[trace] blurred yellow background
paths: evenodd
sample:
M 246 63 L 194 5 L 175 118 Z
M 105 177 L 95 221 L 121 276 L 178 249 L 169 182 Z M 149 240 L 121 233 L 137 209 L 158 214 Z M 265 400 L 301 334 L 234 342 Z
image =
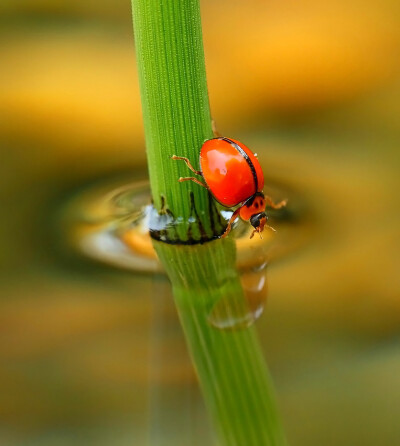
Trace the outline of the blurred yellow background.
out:
M 277 244 L 297 243 L 296 248 L 271 266 L 269 273 L 270 296 L 265 316 L 257 323 L 276 385 L 278 398 L 291 445 L 394 445 L 400 443 L 400 288 L 399 269 L 400 5 L 396 0 L 291 0 L 203 1 L 202 6 L 205 52 L 212 113 L 222 134 L 242 140 L 259 154 L 268 179 L 294 192 L 289 204 L 298 220 L 277 233 Z M 129 0 L 99 1 L 1 0 L 0 33 L 0 183 L 1 187 L 0 254 L 0 446 L 49 445 L 143 445 L 150 438 L 158 445 L 159 426 L 163 426 L 164 444 L 211 444 L 203 428 L 206 418 L 176 317 L 168 297 L 166 282 L 97 265 L 61 249 L 58 214 L 70 197 L 95 181 L 132 172 L 132 179 L 145 176 L 145 153 Z

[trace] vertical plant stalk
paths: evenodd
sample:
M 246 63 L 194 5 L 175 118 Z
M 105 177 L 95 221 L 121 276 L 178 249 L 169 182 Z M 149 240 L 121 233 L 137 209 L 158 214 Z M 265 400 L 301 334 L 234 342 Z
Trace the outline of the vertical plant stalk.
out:
M 210 325 L 209 314 L 221 298 L 231 298 L 233 307 L 245 302 L 235 263 L 236 252 L 233 238 L 212 241 L 222 233 L 225 224 L 207 190 L 191 182 L 179 183 L 178 178 L 192 175 L 184 163 L 169 159 L 173 154 L 188 157 L 197 169 L 201 144 L 212 136 L 201 29 L 199 0 L 132 0 L 135 38 L 151 188 L 155 210 L 152 221 L 153 231 L 154 245 L 171 281 L 176 305 L 204 396 L 218 434 L 219 444 L 223 446 L 281 446 L 286 444 L 275 406 L 271 383 L 253 328 L 234 331 L 220 331 Z M 233 315 L 239 309 L 232 308 Z
M 158 211 L 167 209 L 180 219 L 180 224 L 175 227 L 178 232 L 177 236 L 182 241 L 187 241 L 190 237 L 196 239 L 208 239 L 222 232 L 222 222 L 216 223 L 217 227 L 212 228 L 209 215 L 210 197 L 207 190 L 189 181 L 183 184 L 177 181 L 179 177 L 185 177 L 194 175 L 183 162 L 170 160 L 172 155 L 187 156 L 198 170 L 199 149 L 205 140 L 213 137 L 207 89 L 199 7 L 198 0 L 132 0 L 135 38 L 149 171 L 154 206 Z M 196 218 L 196 224 L 189 228 L 192 218 Z

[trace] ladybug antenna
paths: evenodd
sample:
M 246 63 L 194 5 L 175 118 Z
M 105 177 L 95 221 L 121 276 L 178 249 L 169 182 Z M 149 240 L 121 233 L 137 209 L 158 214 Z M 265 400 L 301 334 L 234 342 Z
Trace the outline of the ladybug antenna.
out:
M 250 240 L 251 239 L 253 238 L 255 233 L 258 233 L 261 240 L 263 239 L 261 229 L 262 228 L 258 227 L 256 228 L 252 231 L 252 232 L 250 236 Z M 267 227 L 271 229 L 275 232 L 276 232 L 275 229 L 267 225 Z

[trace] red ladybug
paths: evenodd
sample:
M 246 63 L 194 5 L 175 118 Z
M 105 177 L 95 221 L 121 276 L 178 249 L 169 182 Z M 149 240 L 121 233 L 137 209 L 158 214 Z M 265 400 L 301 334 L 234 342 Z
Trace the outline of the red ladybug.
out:
M 227 236 L 235 219 L 239 216 L 245 221 L 249 221 L 254 228 L 250 238 L 252 238 L 256 232 L 261 233 L 263 230 L 266 225 L 267 219 L 265 212 L 266 204 L 277 210 L 286 205 L 286 199 L 276 205 L 269 196 L 264 196 L 262 191 L 264 186 L 264 177 L 262 169 L 256 156 L 243 144 L 238 141 L 224 137 L 218 137 L 205 141 L 200 150 L 200 171 L 195 170 L 187 158 L 173 155 L 172 160 L 183 160 L 194 173 L 203 177 L 206 184 L 194 177 L 179 178 L 180 182 L 191 180 L 202 186 L 207 188 L 217 201 L 226 207 L 238 207 L 233 213 L 224 232 L 221 237 L 223 238 Z

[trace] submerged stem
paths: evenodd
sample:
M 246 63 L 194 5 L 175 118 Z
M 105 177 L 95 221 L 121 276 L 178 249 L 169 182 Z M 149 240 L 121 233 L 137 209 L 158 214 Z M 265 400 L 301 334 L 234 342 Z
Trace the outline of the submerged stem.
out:
M 188 344 L 191 355 L 197 371 L 206 403 L 218 432 L 221 445 L 230 446 L 282 446 L 286 444 L 284 434 L 277 413 L 271 380 L 253 327 L 237 330 L 221 330 L 211 327 L 209 319 L 211 312 L 221 299 L 230 298 L 232 303 L 231 313 L 238 314 L 243 310 L 237 306 L 245 305 L 240 282 L 235 266 L 235 252 L 225 239 L 194 247 L 186 246 L 172 247 L 160 242 L 155 243 L 155 248 L 172 282 L 175 301 Z

